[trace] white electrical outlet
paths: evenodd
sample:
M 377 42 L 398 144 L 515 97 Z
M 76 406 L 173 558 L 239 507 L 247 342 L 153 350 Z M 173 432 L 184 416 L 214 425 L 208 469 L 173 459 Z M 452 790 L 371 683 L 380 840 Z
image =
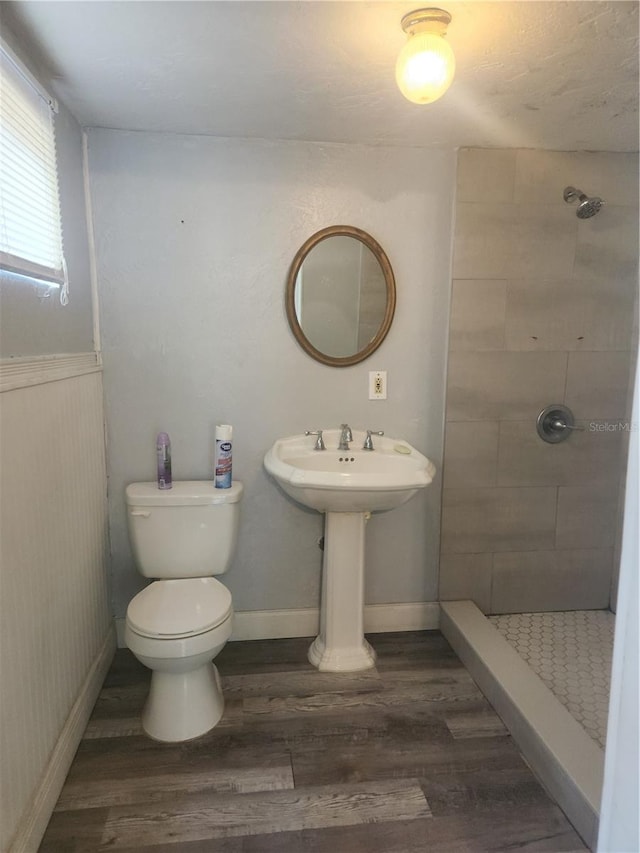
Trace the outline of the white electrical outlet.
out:
M 387 371 L 369 371 L 369 400 L 387 400 Z

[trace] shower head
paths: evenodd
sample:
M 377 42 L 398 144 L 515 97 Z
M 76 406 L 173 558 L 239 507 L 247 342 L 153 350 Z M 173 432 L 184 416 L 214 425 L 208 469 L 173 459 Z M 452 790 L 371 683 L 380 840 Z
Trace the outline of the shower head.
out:
M 570 186 L 565 188 L 563 195 L 565 202 L 572 203 L 579 202 L 576 212 L 579 219 L 586 219 L 590 218 L 599 212 L 604 203 L 602 199 L 598 197 L 589 197 L 580 190 Z

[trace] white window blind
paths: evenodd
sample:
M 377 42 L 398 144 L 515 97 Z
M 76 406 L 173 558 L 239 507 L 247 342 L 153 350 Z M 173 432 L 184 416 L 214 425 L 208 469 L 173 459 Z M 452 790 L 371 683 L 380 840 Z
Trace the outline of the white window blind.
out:
M 61 286 L 61 302 L 66 305 L 68 286 L 63 250 L 54 129 L 54 102 L 3 42 L 0 46 L 0 269 Z

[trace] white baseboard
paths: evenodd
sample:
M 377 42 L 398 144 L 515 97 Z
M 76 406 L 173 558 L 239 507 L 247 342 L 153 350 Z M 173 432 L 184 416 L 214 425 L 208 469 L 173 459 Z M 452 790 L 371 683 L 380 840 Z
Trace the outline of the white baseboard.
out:
M 10 847 L 9 853 L 32 853 L 38 849 L 97 698 L 113 658 L 115 647 L 115 636 L 111 627 L 83 683 L 78 696 L 64 725 L 53 751 L 29 806 L 26 810 Z
M 234 613 L 234 623 L 231 641 L 315 636 L 319 629 L 319 610 L 314 608 L 254 611 L 239 611 Z M 438 602 L 419 602 L 411 603 L 366 605 L 364 613 L 364 624 L 365 632 L 370 633 L 435 629 L 439 627 L 440 610 Z M 116 623 L 118 647 L 125 647 L 124 636 L 125 618 L 118 618 Z
M 231 641 L 240 640 L 274 639 L 289 637 L 304 637 L 317 635 L 319 628 L 319 611 L 314 608 L 299 609 L 252 611 L 243 611 L 235 612 Z
M 439 628 L 440 612 L 439 602 L 418 602 L 414 603 L 404 603 L 369 605 L 365 606 L 364 619 L 364 628 L 367 633 L 382 633 L 400 631 L 425 630 L 434 630 Z

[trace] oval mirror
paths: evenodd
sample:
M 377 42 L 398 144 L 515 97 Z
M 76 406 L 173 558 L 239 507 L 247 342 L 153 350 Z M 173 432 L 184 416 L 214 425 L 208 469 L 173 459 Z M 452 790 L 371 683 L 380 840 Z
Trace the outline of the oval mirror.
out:
M 289 324 L 298 342 L 307 353 L 322 363 L 333 366 L 349 366 L 364 360 L 379 347 L 389 330 L 394 314 L 396 298 L 395 281 L 390 263 L 381 246 L 367 233 L 352 226 L 332 226 L 319 231 L 308 239 L 296 254 L 289 272 L 286 291 L 286 308 Z

